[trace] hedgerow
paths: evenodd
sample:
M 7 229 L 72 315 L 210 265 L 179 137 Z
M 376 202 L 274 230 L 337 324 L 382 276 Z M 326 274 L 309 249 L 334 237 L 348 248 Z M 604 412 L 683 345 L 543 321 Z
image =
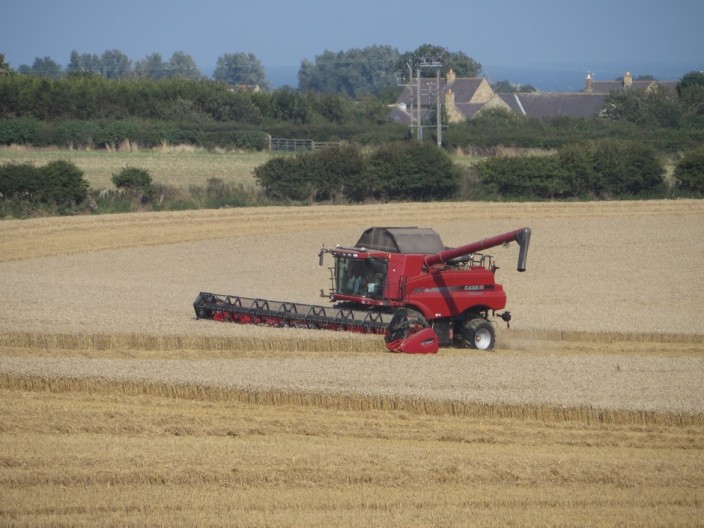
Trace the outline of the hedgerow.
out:
M 395 200 L 430 200 L 447 199 L 453 197 L 459 186 L 460 169 L 453 164 L 447 153 L 433 145 L 407 142 L 383 145 L 368 155 L 364 155 L 358 146 L 347 144 L 311 153 L 300 153 L 292 157 L 275 158 L 255 169 L 255 177 L 266 193 L 271 199 L 315 202 L 326 201 L 363 201 L 368 199 Z
M 42 167 L 36 167 L 30 164 L 5 164 L 0 167 L 0 211 L 3 216 L 9 214 L 13 216 L 30 214 L 34 211 L 41 210 L 63 214 L 72 212 L 85 201 L 88 195 L 89 184 L 83 177 L 83 172 L 71 162 L 61 160 L 53 161 Z
M 517 199 L 534 199 L 611 198 L 663 196 L 666 190 L 664 180 L 664 167 L 657 153 L 652 147 L 625 142 L 611 141 L 592 143 L 567 145 L 554 154 L 542 156 L 496 157 L 487 159 L 476 165 L 484 183 L 502 197 Z

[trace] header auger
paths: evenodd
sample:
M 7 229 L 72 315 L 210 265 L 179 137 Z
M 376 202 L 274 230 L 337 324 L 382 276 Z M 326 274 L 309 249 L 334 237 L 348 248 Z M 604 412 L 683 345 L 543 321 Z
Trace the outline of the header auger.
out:
M 491 256 L 478 252 L 516 241 L 519 246 L 517 271 L 525 272 L 531 229 L 526 227 L 456 248 L 446 248 L 437 233 L 431 229 L 412 227 L 373 227 L 366 230 L 355 245 L 321 249 L 319 254 L 321 266 L 327 253 L 333 257 L 333 265 L 330 269 L 331 288 L 327 294 L 321 289 L 321 295 L 332 301 L 331 307 L 251 298 L 201 292 L 194 303 L 196 318 L 284 327 L 297 327 L 349 331 L 385 335 L 386 347 L 393 351 L 412 353 L 435 353 L 440 345 L 454 345 L 486 350 L 495 346 L 495 331 L 489 316 L 498 316 L 508 324 L 511 319 L 510 313 L 505 311 L 506 297 L 503 287 L 495 282 L 496 267 Z

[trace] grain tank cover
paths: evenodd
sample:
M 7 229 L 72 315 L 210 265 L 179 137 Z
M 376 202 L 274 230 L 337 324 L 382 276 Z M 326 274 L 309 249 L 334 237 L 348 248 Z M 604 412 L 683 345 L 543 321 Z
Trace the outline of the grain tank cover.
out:
M 395 253 L 414 254 L 432 254 L 443 251 L 445 247 L 440 237 L 433 229 L 412 227 L 372 227 L 365 230 L 357 243 L 356 247 Z

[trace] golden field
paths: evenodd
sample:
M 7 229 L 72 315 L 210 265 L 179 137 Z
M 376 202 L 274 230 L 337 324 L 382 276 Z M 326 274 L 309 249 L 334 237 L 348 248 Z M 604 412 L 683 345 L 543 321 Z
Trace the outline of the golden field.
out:
M 259 208 L 2 221 L 0 225 L 0 480 L 1 525 L 426 526 L 625 526 L 701 526 L 704 495 L 704 325 L 702 321 L 704 205 L 700 200 L 630 202 L 517 204 L 461 203 Z M 387 354 L 378 336 L 240 326 L 195 320 L 191 304 L 200 290 L 319 304 L 319 290 L 329 288 L 328 270 L 317 265 L 320 245 L 353 244 L 363 229 L 372 225 L 415 225 L 433 227 L 451 247 L 524 226 L 534 229 L 526 273 L 515 272 L 517 247 L 492 249 L 514 318 L 511 329 L 500 328 L 496 352 L 443 349 L 434 357 Z

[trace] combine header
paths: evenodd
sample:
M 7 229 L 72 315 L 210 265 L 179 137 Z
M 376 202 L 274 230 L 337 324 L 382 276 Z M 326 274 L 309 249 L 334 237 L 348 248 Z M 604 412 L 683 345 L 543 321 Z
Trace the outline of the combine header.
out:
M 531 229 L 526 227 L 456 248 L 446 248 L 437 233 L 431 229 L 411 227 L 373 227 L 366 230 L 354 246 L 320 250 L 319 257 L 321 267 L 326 254 L 333 256 L 333 265 L 330 269 L 331 287 L 328 293 L 320 292 L 334 304 L 323 306 L 242 297 L 201 292 L 194 303 L 196 318 L 245 324 L 337 330 L 385 335 L 386 347 L 393 351 L 411 353 L 436 353 L 439 346 L 455 345 L 484 350 L 492 349 L 495 344 L 495 331 L 489 316 L 498 316 L 508 324 L 512 317 L 508 311 L 500 312 L 506 306 L 506 295 L 501 285 L 495 282 L 496 267 L 491 256 L 478 252 L 516 241 L 519 246 L 517 271 L 525 272 Z

